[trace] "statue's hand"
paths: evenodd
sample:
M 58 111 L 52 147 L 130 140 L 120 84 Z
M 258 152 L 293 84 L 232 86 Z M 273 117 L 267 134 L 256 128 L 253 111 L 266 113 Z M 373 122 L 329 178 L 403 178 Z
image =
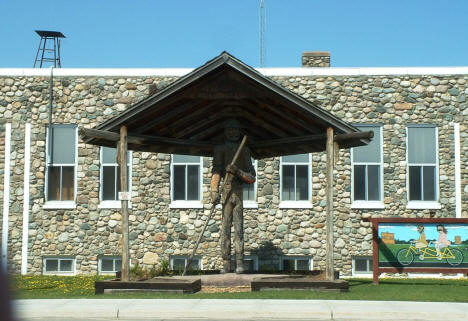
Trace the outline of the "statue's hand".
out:
M 211 194 L 212 203 L 215 205 L 219 203 L 220 196 L 218 191 L 212 191 Z
M 229 164 L 226 168 L 226 172 L 230 173 L 234 175 L 237 175 L 238 171 L 238 169 L 236 165 L 233 165 Z

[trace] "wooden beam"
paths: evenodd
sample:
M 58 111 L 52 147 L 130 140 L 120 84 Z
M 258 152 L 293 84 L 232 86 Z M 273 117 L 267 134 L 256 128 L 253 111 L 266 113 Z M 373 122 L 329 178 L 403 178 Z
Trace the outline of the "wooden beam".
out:
M 166 111 L 163 115 L 157 116 L 152 119 L 147 119 L 144 125 L 139 126 L 135 131 L 136 134 L 140 134 L 144 132 L 149 129 L 153 128 L 160 125 L 169 120 L 174 119 L 178 120 L 181 117 L 177 117 L 187 113 L 183 111 L 186 111 L 199 103 L 198 101 L 192 101 L 186 104 L 182 103 L 177 103 L 177 106 L 175 108 L 171 108 L 170 111 Z
M 233 111 L 226 110 L 226 113 L 220 113 L 209 116 L 205 118 L 203 122 L 198 122 L 186 127 L 174 136 L 180 139 L 194 136 L 198 133 L 202 133 L 202 129 L 204 129 L 209 124 L 219 124 L 224 126 L 224 121 L 230 118 L 243 118 L 248 119 L 250 123 L 255 124 L 258 122 L 258 119 L 253 116 L 246 113 L 241 110 L 231 110 Z M 287 136 L 287 134 L 281 131 L 274 126 L 264 123 L 262 129 L 268 132 L 268 135 L 275 136 L 280 136 L 282 135 Z
M 218 101 L 208 103 L 204 104 L 195 110 L 191 111 L 190 113 L 186 112 L 184 113 L 180 113 L 175 121 L 171 122 L 169 126 L 167 127 L 165 133 L 163 130 L 162 134 L 176 133 L 185 128 L 189 125 L 193 124 L 195 122 L 199 122 L 198 118 L 205 119 L 207 115 L 213 114 L 213 110 L 209 110 L 221 102 Z
M 294 137 L 290 137 L 275 139 L 259 141 L 255 142 L 255 146 L 262 148 L 278 145 L 289 144 L 295 144 L 313 142 L 319 141 L 323 141 L 326 139 L 326 135 L 322 134 L 319 134 L 315 135 L 310 135 Z
M 263 112 L 260 104 L 256 105 L 255 100 L 244 100 L 237 103 L 236 109 L 232 109 L 236 106 L 232 106 L 230 110 L 236 113 L 240 110 L 245 113 L 249 114 L 249 119 L 253 119 L 251 118 L 266 120 L 270 124 L 275 127 L 275 131 L 287 132 L 289 134 L 278 134 L 278 136 L 288 136 L 292 135 L 299 136 L 304 135 L 310 132 L 310 126 L 307 130 L 301 129 L 297 126 L 297 123 L 288 124 L 282 116 L 284 115 L 280 113 L 280 116 L 275 115 L 271 112 Z M 257 125 L 259 121 L 253 121 L 253 124 Z M 241 109 L 237 106 L 242 106 Z
M 305 121 L 300 117 L 296 115 L 291 115 L 289 110 L 286 110 L 283 105 L 278 105 L 275 100 L 267 97 L 262 100 L 255 97 L 253 100 L 259 108 L 267 110 L 273 117 L 277 117 L 284 120 L 288 121 L 290 126 L 299 126 L 305 131 L 310 132 L 311 124 Z
M 129 144 L 142 145 L 165 144 L 169 145 L 184 146 L 191 146 L 203 148 L 214 148 L 215 144 L 208 142 L 203 142 L 199 141 L 165 137 L 134 134 L 129 134 L 131 135 L 127 135 L 127 141 Z M 120 135 L 116 133 L 104 130 L 90 129 L 80 128 L 79 132 L 82 137 L 90 138 L 112 142 L 116 142 L 120 140 Z
M 210 141 L 214 134 L 224 133 L 225 124 L 223 119 L 217 119 L 216 124 L 209 127 L 202 131 L 200 131 L 196 134 L 189 137 L 189 139 L 206 141 Z M 255 128 L 252 123 L 248 128 L 248 132 L 249 136 L 254 137 L 260 137 L 265 134 L 261 128 Z M 236 115 L 234 112 L 228 115 L 223 115 L 227 118 L 231 114 L 233 118 L 240 115 Z M 222 138 L 225 135 L 221 134 Z
M 205 140 L 210 137 L 214 135 L 216 132 L 225 130 L 224 129 L 224 122 L 220 121 L 219 121 L 214 125 L 210 126 L 210 127 L 203 131 L 200 131 L 198 134 L 191 136 L 190 135 L 190 139 L 197 140 Z
M 293 137 L 282 138 L 269 140 L 259 141 L 255 142 L 255 146 L 262 148 L 267 147 L 271 147 L 277 145 L 286 144 L 309 143 L 320 141 L 325 141 L 327 138 L 327 134 L 317 134 L 313 135 L 309 135 Z M 366 139 L 370 139 L 374 136 L 372 131 L 368 131 L 366 132 L 358 132 L 354 133 L 344 134 L 335 135 L 334 142 L 339 143 L 347 140 Z
M 326 247 L 326 276 L 328 281 L 334 281 L 334 250 L 333 227 L 334 220 L 333 213 L 333 180 L 334 158 L 334 131 L 332 127 L 328 127 L 327 130 L 327 141 L 326 145 L 327 163 L 326 184 L 327 182 L 326 193 L 326 240 L 327 238 Z
M 214 147 L 213 143 L 200 141 L 166 137 L 135 134 L 131 133 L 127 138 L 129 144 L 138 144 L 142 145 L 159 144 L 182 145 L 189 146 L 210 147 Z M 327 136 L 324 134 L 318 134 L 316 135 L 309 135 L 293 137 L 275 139 L 256 142 L 256 144 L 261 144 L 261 147 L 271 146 L 281 144 L 296 143 L 314 141 L 325 140 Z M 103 130 L 80 128 L 79 132 L 82 137 L 87 138 L 99 139 L 114 142 L 119 141 L 120 135 L 114 132 Z M 359 139 L 369 139 L 373 138 L 373 131 L 367 131 L 365 132 L 360 132 L 335 135 L 334 142 L 342 142 Z M 218 124 L 221 126 L 224 124 Z
M 341 134 L 335 135 L 335 139 L 333 139 L 337 142 L 343 142 L 348 140 L 367 139 L 371 140 L 374 136 L 374 135 L 373 131 L 364 131 L 362 132 L 356 132 L 345 134 Z
M 140 149 L 135 148 L 130 150 L 158 153 L 173 154 L 179 154 L 196 156 L 211 157 L 213 156 L 213 149 L 202 149 L 194 147 L 180 147 L 164 145 L 149 145 L 144 149 Z M 143 145 L 134 145 L 134 146 L 138 147 Z M 131 147 L 132 145 L 128 145 Z
M 238 108 L 230 107 L 226 111 L 236 116 L 233 117 L 247 119 L 250 123 L 263 129 L 268 131 L 273 134 L 281 137 L 290 136 L 290 132 L 297 134 L 297 130 L 293 129 L 287 129 L 290 131 L 289 133 L 283 130 L 277 120 L 269 116 L 265 115 L 261 115 L 261 116 L 253 114 L 248 110 L 242 108 Z M 263 120 L 262 122 L 258 122 L 259 118 Z
M 129 229 L 128 206 L 128 190 L 127 155 L 127 128 L 123 124 L 120 128 L 120 133 L 119 152 L 117 158 L 120 168 L 120 172 L 121 196 L 121 202 L 122 224 L 122 260 L 121 281 L 125 282 L 129 281 L 130 277 L 130 265 L 129 242 Z

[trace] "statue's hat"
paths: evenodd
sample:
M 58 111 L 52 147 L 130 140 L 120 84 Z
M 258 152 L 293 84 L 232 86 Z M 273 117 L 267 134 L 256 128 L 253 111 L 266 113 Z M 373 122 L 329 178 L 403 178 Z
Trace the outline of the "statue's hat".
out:
M 244 128 L 240 122 L 233 118 L 228 120 L 225 123 L 225 128 Z

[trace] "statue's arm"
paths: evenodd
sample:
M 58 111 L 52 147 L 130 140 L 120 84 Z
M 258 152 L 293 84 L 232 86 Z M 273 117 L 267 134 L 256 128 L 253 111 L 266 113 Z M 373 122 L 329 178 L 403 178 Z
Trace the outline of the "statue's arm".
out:
M 223 160 L 223 156 L 222 149 L 218 146 L 214 151 L 212 169 L 212 175 L 211 179 L 210 186 L 211 197 L 213 204 L 217 204 L 219 200 L 220 195 L 219 194 L 219 187 L 221 178 Z
M 256 179 L 256 175 L 254 167 L 252 163 L 251 152 L 250 154 L 250 149 L 246 146 L 244 149 L 244 154 L 243 152 L 244 160 L 244 164 L 246 164 L 246 171 L 240 170 L 239 172 L 239 176 L 243 182 L 248 183 L 246 184 L 251 184 L 255 183 Z
M 221 178 L 220 174 L 219 173 L 216 173 L 212 174 L 210 185 L 210 191 L 212 192 L 216 191 L 217 193 L 219 190 L 219 185 Z
M 256 179 L 256 177 L 247 172 L 241 171 L 243 170 L 238 169 L 237 175 L 244 183 L 251 184 L 255 183 Z
M 220 195 L 219 192 L 219 185 L 221 178 L 220 174 L 218 173 L 213 173 L 212 176 L 210 184 L 211 198 L 213 204 L 217 204 L 219 200 Z
M 256 179 L 256 176 L 254 168 L 251 161 L 251 157 L 250 150 L 246 147 L 245 146 L 242 155 L 243 159 L 243 163 L 245 168 L 243 169 L 238 168 L 237 166 L 229 165 L 228 166 L 226 170 L 234 175 L 235 175 L 241 179 L 244 183 L 251 184 L 255 183 Z

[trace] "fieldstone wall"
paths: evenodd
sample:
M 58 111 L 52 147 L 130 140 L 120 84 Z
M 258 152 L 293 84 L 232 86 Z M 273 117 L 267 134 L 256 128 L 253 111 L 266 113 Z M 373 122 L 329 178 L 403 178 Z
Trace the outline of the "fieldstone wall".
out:
M 0 205 L 1 213 L 2 213 L 0 217 L 0 237 L 2 237 L 3 232 L 2 228 L 3 224 L 3 220 L 4 194 L 4 186 L 5 158 L 4 160 L 5 154 L 5 126 L 2 121 L 1 123 L 0 121 Z M 0 251 L 1 253 L 1 248 Z
M 342 274 L 350 275 L 352 256 L 371 255 L 371 228 L 363 219 L 370 216 L 433 217 L 455 217 L 453 122 L 460 123 L 461 133 L 462 216 L 468 217 L 468 140 L 467 117 L 468 75 L 424 76 L 393 76 L 336 76 L 272 77 L 278 84 L 316 103 L 347 122 L 381 124 L 383 129 L 384 189 L 384 209 L 351 209 L 351 163 L 349 150 L 340 150 L 335 173 L 335 261 Z M 43 256 L 66 255 L 76 257 L 76 273 L 96 274 L 99 255 L 119 255 L 121 238 L 121 216 L 118 209 L 99 209 L 99 148 L 78 142 L 76 210 L 44 210 L 46 126 L 48 122 L 48 77 L 0 77 L 0 119 L 12 125 L 11 189 L 8 267 L 10 272 L 19 273 L 21 262 L 24 150 L 24 129 L 26 121 L 32 125 L 31 142 L 30 206 L 28 269 L 29 273 L 41 273 Z M 210 158 L 203 158 L 203 209 L 170 209 L 170 155 L 134 152 L 132 159 L 132 207 L 130 211 L 131 262 L 152 266 L 173 255 L 189 255 L 212 206 L 209 200 Z M 259 266 L 277 267 L 282 255 L 304 255 L 314 258 L 314 268 L 325 268 L 325 154 L 312 154 L 312 209 L 279 209 L 279 159 L 258 160 L 257 209 L 245 209 L 245 226 L 246 254 L 259 256 Z M 71 123 L 90 128 L 114 116 L 148 95 L 150 91 L 161 90 L 177 77 L 56 77 L 54 84 L 54 123 Z M 411 210 L 406 208 L 406 124 L 438 124 L 440 210 Z M 199 251 L 206 269 L 220 268 L 221 260 L 218 246 L 221 211 L 217 211 L 209 225 Z M 0 185 L 3 185 L 4 147 L 4 125 L 0 123 Z M 3 186 L 0 191 L 0 202 L 3 202 Z
M 302 55 L 302 67 L 330 67 L 331 63 L 330 62 L 330 53 L 325 51 L 313 51 L 311 52 L 304 52 Z

